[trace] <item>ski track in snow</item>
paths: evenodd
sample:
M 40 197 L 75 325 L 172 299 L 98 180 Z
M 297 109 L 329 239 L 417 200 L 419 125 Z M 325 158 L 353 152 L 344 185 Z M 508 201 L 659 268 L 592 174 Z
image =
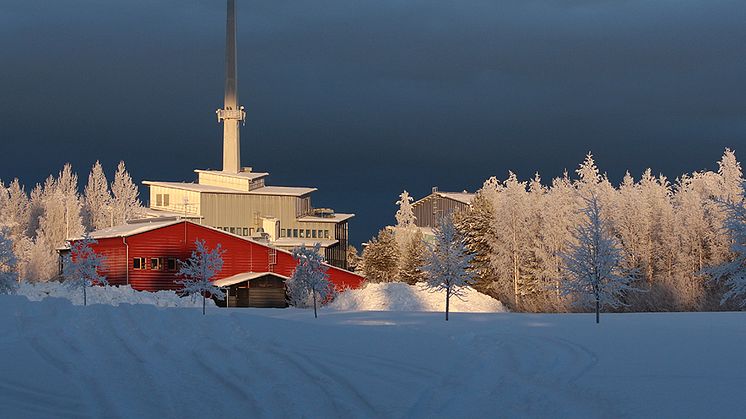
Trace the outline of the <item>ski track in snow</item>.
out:
M 75 307 L 60 301 L 34 303 L 13 301 L 10 309 L 0 306 L 7 320 L 0 325 L 0 374 L 0 405 L 8 418 L 155 417 L 183 418 L 212 416 L 364 418 L 538 417 L 574 418 L 636 416 L 641 410 L 625 405 L 628 395 L 619 396 L 607 388 L 598 388 L 599 369 L 609 368 L 609 353 L 600 353 L 596 340 L 609 338 L 589 318 L 554 316 L 551 329 L 531 325 L 535 317 L 510 314 L 455 315 L 451 322 L 445 323 L 437 313 L 329 313 L 316 320 L 305 310 L 213 310 L 203 317 L 198 309 L 159 309 L 151 306 Z M 696 371 L 683 379 L 712 379 L 704 372 Z M 639 376 L 666 376 L 659 371 L 642 370 Z M 734 372 L 732 380 L 743 382 L 743 377 Z M 672 370 L 669 376 L 675 379 L 681 372 Z M 572 335 L 580 328 L 586 334 Z

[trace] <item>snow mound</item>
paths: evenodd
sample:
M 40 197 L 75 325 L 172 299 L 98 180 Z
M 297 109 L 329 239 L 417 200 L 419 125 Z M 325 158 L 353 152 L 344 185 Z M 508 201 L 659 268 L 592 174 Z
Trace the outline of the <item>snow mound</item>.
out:
M 433 292 L 425 288 L 424 284 L 410 285 L 403 283 L 368 283 L 364 288 L 348 290 L 337 295 L 333 302 L 329 303 L 325 308 L 338 311 L 431 311 L 440 312 L 445 311 L 445 291 Z M 469 287 L 464 290 L 464 301 L 452 296 L 450 302 L 450 312 L 502 312 L 507 311 L 500 301 L 481 293 Z
M 87 303 L 117 306 L 121 304 L 143 304 L 161 307 L 201 307 L 201 299 L 193 301 L 190 297 L 181 297 L 173 291 L 159 291 L 155 292 L 137 291 L 128 286 L 96 286 L 87 288 Z M 82 289 L 73 289 L 63 283 L 57 282 L 34 283 L 22 282 L 16 294 L 27 297 L 30 301 L 40 301 L 48 297 L 68 299 L 73 305 L 83 305 L 83 294 Z M 214 306 L 214 302 L 208 299 L 206 304 Z

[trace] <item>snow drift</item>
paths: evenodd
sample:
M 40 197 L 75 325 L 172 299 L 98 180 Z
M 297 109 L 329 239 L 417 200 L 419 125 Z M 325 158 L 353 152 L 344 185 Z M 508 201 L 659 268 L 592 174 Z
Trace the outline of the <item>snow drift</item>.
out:
M 411 285 L 403 283 L 369 283 L 362 289 L 348 290 L 337 295 L 334 301 L 329 304 L 324 308 L 339 311 L 428 311 L 445 312 L 445 291 L 434 292 L 426 289 L 423 284 Z M 506 310 L 500 301 L 468 287 L 464 291 L 463 301 L 456 297 L 450 297 L 450 312 L 502 312 Z
M 155 292 L 137 291 L 128 286 L 95 286 L 87 288 L 88 304 L 101 304 L 117 306 L 121 304 L 144 304 L 162 307 L 201 307 L 202 301 L 194 301 L 189 297 L 181 297 L 173 291 L 159 291 Z M 21 282 L 17 294 L 22 295 L 33 301 L 39 301 L 49 297 L 67 299 L 75 305 L 83 305 L 83 291 L 79 288 L 70 288 L 66 284 L 54 281 L 37 283 Z M 213 301 L 208 299 L 207 304 L 211 306 L 215 305 Z

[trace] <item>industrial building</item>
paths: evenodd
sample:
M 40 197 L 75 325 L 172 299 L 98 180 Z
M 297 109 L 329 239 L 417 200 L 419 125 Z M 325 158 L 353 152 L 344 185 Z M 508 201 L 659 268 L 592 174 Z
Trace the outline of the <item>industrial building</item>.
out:
M 246 111 L 238 102 L 237 72 L 236 21 L 235 0 L 228 0 L 228 9 L 226 45 L 226 79 L 224 107 L 216 111 L 218 121 L 223 123 L 223 170 L 195 170 L 197 177 L 196 182 L 143 181 L 149 188 L 149 207 L 146 213 L 148 217 L 178 217 L 216 228 L 235 235 L 262 240 L 275 247 L 288 250 L 303 245 L 309 246 L 320 243 L 326 259 L 331 265 L 347 269 L 346 250 L 348 243 L 348 222 L 355 214 L 338 213 L 328 208 L 314 208 L 310 197 L 317 188 L 305 187 L 267 186 L 268 172 L 254 172 L 250 167 L 241 167 L 241 156 L 240 125 L 245 121 Z

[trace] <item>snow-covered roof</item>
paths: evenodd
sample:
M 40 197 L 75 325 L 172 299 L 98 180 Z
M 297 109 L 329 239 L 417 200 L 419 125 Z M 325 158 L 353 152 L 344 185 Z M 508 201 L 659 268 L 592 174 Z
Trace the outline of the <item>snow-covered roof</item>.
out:
M 213 170 L 209 170 L 195 169 L 194 172 L 197 173 L 201 173 L 216 174 L 221 176 L 237 178 L 253 180 L 268 176 L 270 173 L 262 172 L 243 172 L 235 173 Z
M 139 220 L 135 222 L 112 227 L 91 232 L 91 237 L 94 239 L 99 239 L 121 237 L 127 237 L 157 229 L 177 224 L 184 221 L 173 218 L 169 218 L 167 219 L 152 219 L 152 222 L 148 219 Z M 80 240 L 80 237 L 72 240 Z
M 205 217 L 195 214 L 183 213 L 185 212 L 172 211 L 154 208 L 143 208 L 138 212 L 146 218 L 157 217 L 177 217 L 187 219 L 201 219 Z
M 338 240 L 334 240 L 326 239 L 324 240 L 316 238 L 280 238 L 270 243 L 271 245 L 281 247 L 298 247 L 304 245 L 307 247 L 313 247 L 316 243 L 320 243 L 322 248 L 326 248 L 334 245 L 338 243 Z
M 273 272 L 244 272 L 246 273 L 241 273 L 228 277 L 214 281 L 213 280 L 213 284 L 219 287 L 230 286 L 239 283 L 245 282 L 250 280 L 268 275 L 279 277 L 285 280 L 289 279 L 289 277 Z
M 317 190 L 316 188 L 302 187 L 267 186 L 247 191 L 243 191 L 224 187 L 182 182 L 143 181 L 143 184 L 151 186 L 157 186 L 182 190 L 205 193 L 221 193 L 232 194 L 255 195 L 294 196 L 304 196 Z
M 415 201 L 412 205 L 417 205 L 429 198 L 436 195 L 441 197 L 450 199 L 466 204 L 470 204 L 476 195 L 475 193 L 470 193 L 463 191 L 465 192 L 435 192 L 419 200 Z
M 298 218 L 298 222 L 324 222 L 337 223 L 348 220 L 348 219 L 352 218 L 356 215 L 354 214 L 335 213 L 333 216 L 326 217 L 322 217 L 309 215 Z

